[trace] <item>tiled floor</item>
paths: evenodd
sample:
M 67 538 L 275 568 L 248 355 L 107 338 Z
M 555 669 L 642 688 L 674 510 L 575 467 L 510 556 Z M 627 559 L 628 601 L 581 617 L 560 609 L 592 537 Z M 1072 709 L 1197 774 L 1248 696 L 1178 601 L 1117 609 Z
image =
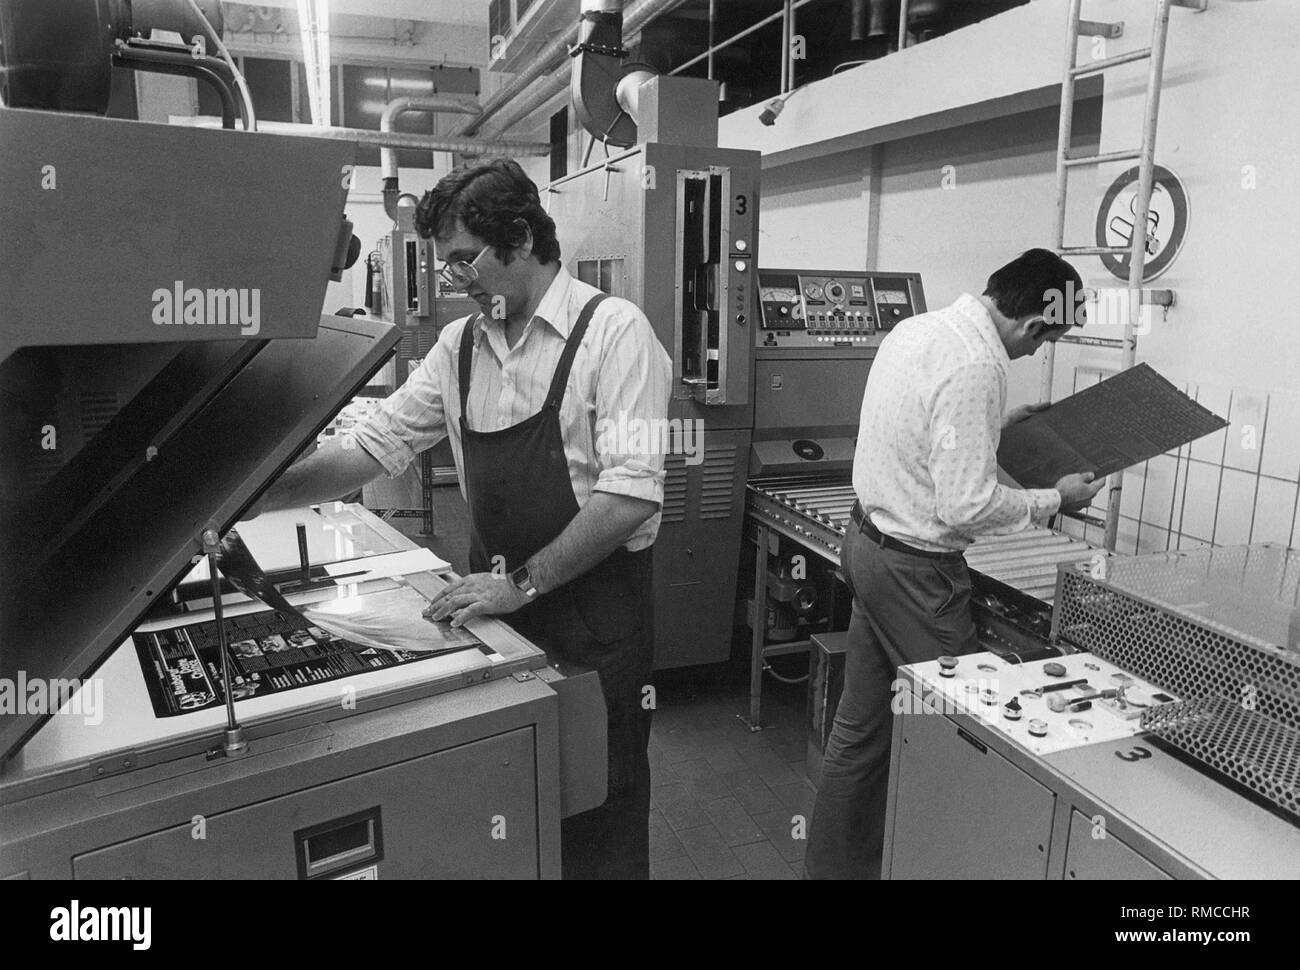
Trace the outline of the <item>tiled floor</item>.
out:
M 763 731 L 752 734 L 736 715 L 748 711 L 747 665 L 734 663 L 656 674 L 657 707 L 649 750 L 653 785 L 650 822 L 652 879 L 794 879 L 802 876 L 804 845 L 815 793 L 805 771 L 806 738 L 801 687 L 782 685 L 768 678 L 764 686 Z M 798 667 L 798 659 L 784 659 L 784 665 Z

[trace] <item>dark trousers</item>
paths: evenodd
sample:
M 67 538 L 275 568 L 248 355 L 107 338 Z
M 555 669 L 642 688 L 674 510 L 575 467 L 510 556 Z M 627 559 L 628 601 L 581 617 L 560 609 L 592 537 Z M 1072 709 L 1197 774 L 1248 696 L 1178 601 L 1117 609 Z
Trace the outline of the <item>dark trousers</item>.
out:
M 563 879 L 649 879 L 649 812 L 651 780 L 647 751 L 651 725 L 646 688 L 652 684 L 653 646 L 651 579 L 652 549 L 633 553 L 620 550 L 586 575 L 544 596 L 508 619 L 512 626 L 547 652 L 548 657 L 562 674 L 572 664 L 597 670 L 608 714 L 608 796 L 603 805 L 561 821 Z
M 899 666 L 980 650 L 970 610 L 970 577 L 963 559 L 939 561 L 879 546 L 850 524 L 842 554 L 842 570 L 853 594 L 853 613 L 848 632 L 844 688 L 826 747 L 805 860 L 805 874 L 810 879 L 878 879 L 881 873 L 893 720 L 891 705 Z

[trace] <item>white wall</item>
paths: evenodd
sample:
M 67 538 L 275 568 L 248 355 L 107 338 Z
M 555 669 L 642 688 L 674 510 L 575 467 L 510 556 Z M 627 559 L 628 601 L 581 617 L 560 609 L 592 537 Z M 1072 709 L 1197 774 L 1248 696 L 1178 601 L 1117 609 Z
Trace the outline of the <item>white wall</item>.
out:
M 1267 540 L 1295 543 L 1300 469 L 1300 330 L 1289 292 L 1299 254 L 1300 187 L 1289 171 L 1300 145 L 1290 101 L 1300 86 L 1300 25 L 1293 0 L 1211 1 L 1208 13 L 1173 9 L 1155 158 L 1181 176 L 1190 193 L 1190 231 L 1179 258 L 1153 286 L 1174 288 L 1178 303 L 1139 340 L 1138 356 L 1232 422 L 1231 428 L 1127 476 L 1122 537 L 1133 547 L 1140 511 L 1142 548 Z M 1038 0 L 1003 15 L 810 86 L 794 95 L 774 128 L 756 122 L 761 105 L 722 118 L 721 144 L 760 150 L 764 156 L 763 237 L 759 255 L 763 265 L 862 265 L 922 272 L 931 306 L 981 285 L 989 270 L 1026 247 L 1051 244 L 1054 185 L 1055 110 L 1061 74 L 1067 0 Z M 1106 73 L 1099 135 L 1102 152 L 1137 147 L 1141 133 L 1147 64 L 1141 62 Z M 1089 244 L 1095 208 L 1109 182 L 1131 162 L 1075 171 L 1071 178 L 1067 244 Z M 1125 35 L 1096 54 L 1107 57 L 1150 43 L 1152 0 L 1087 0 L 1083 12 L 1087 19 L 1126 22 Z M 1116 351 L 1068 347 L 1059 350 L 1054 398 L 1112 371 L 1120 360 Z M 1013 369 L 1011 404 L 1037 396 L 1038 362 L 1024 362 Z M 1088 286 L 1117 285 L 1097 258 L 1075 259 Z M 942 188 L 944 165 L 953 165 L 954 187 Z M 1080 46 L 1080 61 L 1094 54 L 1091 39 Z M 1077 118 L 1076 131 L 1089 125 L 1086 111 Z
M 870 193 L 871 151 L 859 149 L 824 156 L 763 172 L 759 250 L 763 266 L 806 269 L 834 269 L 866 266 L 870 225 Z
M 1055 166 L 1057 109 L 1044 108 L 889 142 L 881 150 L 876 248 L 876 269 L 921 272 L 929 307 L 945 306 L 964 292 L 980 293 L 990 273 L 1029 247 L 1052 247 L 1055 230 Z M 1037 399 L 1041 366 L 1033 359 L 1013 362 L 1009 382 L 1009 407 Z M 1075 114 L 1076 149 L 1096 151 L 1100 113 L 1099 98 L 1078 102 Z M 1077 238 L 1091 211 L 1091 198 L 1081 193 L 1073 197 L 1066 238 Z M 1082 270 L 1086 260 L 1073 261 Z

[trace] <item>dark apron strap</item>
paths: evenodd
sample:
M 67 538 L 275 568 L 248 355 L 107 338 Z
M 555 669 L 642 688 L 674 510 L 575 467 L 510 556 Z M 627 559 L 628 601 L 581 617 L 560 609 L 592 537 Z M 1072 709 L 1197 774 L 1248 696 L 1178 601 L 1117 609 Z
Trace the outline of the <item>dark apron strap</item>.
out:
M 553 376 L 546 403 L 546 407 L 551 407 L 558 411 L 565 393 L 572 364 L 579 346 L 587 330 L 596 309 L 609 295 L 603 292 L 595 295 L 583 307 L 572 330 Z
M 467 412 L 467 404 L 475 336 L 476 330 L 479 322 L 485 318 L 482 313 L 467 320 L 463 330 L 459 350 L 458 373 L 459 395 L 462 419 L 468 427 Z
M 574 358 L 596 309 L 610 295 L 599 292 L 584 305 L 566 343 L 549 389 L 545 406 L 558 410 L 563 398 Z M 468 412 L 467 405 L 476 327 L 484 315 L 480 314 L 467 321 L 463 331 L 459 349 L 458 378 L 461 413 L 468 427 Z

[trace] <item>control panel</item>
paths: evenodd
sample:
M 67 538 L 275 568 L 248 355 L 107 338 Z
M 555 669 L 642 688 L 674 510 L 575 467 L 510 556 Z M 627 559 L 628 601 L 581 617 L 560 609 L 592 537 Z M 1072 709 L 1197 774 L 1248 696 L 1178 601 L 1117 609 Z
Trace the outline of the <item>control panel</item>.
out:
M 1141 732 L 1140 719 L 1144 710 L 1177 700 L 1150 684 L 1087 652 L 1016 665 L 992 653 L 984 652 L 916 664 L 900 669 L 912 682 L 923 710 L 971 715 L 1038 755 L 1135 736 Z
M 881 335 L 905 318 L 924 311 L 925 305 L 919 275 L 869 272 L 759 269 L 758 289 L 762 324 L 756 330 L 756 340 L 759 347 L 812 347 L 877 345 Z

